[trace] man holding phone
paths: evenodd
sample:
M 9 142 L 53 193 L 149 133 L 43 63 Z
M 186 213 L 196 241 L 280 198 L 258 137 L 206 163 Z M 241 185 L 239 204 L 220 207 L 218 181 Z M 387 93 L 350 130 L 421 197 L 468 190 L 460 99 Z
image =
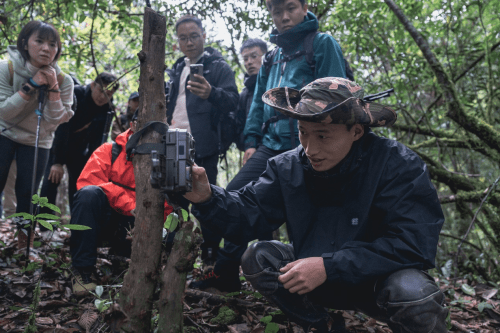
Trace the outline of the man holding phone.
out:
M 203 47 L 206 35 L 201 21 L 195 16 L 186 15 L 180 18 L 175 25 L 179 47 L 184 56 L 178 59 L 172 68 L 167 70 L 171 80 L 166 83 L 167 113 L 167 118 L 170 128 L 185 129 L 192 134 L 196 143 L 196 152 L 195 161 L 197 165 L 202 166 L 207 170 L 208 179 L 211 184 L 216 184 L 219 147 L 217 126 L 221 113 L 236 109 L 239 97 L 234 78 L 234 73 L 218 51 L 210 47 Z M 209 264 L 215 261 L 216 256 L 221 238 L 203 228 L 202 230 L 204 241 L 202 245 L 202 259 Z

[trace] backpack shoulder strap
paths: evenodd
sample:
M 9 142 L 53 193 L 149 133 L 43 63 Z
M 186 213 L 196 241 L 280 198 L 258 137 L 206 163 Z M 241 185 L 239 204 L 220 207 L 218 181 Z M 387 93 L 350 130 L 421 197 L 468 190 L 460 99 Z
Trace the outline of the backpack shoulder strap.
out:
M 269 51 L 265 54 L 263 63 L 266 73 L 266 74 L 268 77 L 272 66 L 274 63 L 274 59 L 279 50 L 279 47 L 275 47 L 273 50 Z
M 8 66 L 10 77 L 9 83 L 11 87 L 12 85 L 13 87 L 13 81 L 14 73 L 13 62 L 10 60 L 8 60 Z
M 312 71 L 314 77 L 315 71 L 315 66 L 316 62 L 314 59 L 314 50 L 313 45 L 315 37 L 319 34 L 321 33 L 317 30 L 310 33 L 304 38 L 303 42 L 305 54 L 305 58 Z
M 121 146 L 115 142 L 113 142 L 112 145 L 112 155 L 111 164 L 113 165 L 116 160 L 121 152 L 122 148 L 122 146 Z

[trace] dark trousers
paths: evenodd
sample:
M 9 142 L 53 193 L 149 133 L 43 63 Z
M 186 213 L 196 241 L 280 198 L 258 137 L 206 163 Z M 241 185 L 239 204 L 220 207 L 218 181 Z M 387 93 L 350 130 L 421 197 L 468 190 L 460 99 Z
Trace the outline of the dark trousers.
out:
M 303 327 L 306 332 L 313 327 L 319 332 L 326 332 L 326 324 L 329 317 L 325 308 L 331 308 L 341 310 L 354 310 L 362 312 L 380 321 L 387 323 L 394 333 L 448 333 L 446 326 L 447 309 L 443 307 L 445 297 L 436 284 L 433 278 L 426 273 L 416 269 L 405 269 L 359 285 L 353 285 L 345 283 L 333 283 L 327 281 L 313 291 L 303 295 L 289 293 L 277 279 L 281 275 L 279 269 L 296 260 L 294 255 L 293 246 L 274 241 L 261 241 L 251 245 L 244 254 L 242 260 L 242 269 L 247 280 L 251 282 L 253 287 L 276 304 L 290 319 Z
M 266 170 L 268 158 L 269 159 L 286 151 L 277 151 L 270 149 L 265 146 L 260 146 L 239 172 L 228 185 L 226 188 L 227 191 L 239 190 L 247 184 L 258 179 L 261 174 Z M 235 244 L 225 240 L 223 248 L 219 250 L 219 253 L 215 269 L 216 273 L 220 273 L 222 271 L 238 272 L 239 270 L 234 268 L 239 267 L 241 258 L 247 247 L 247 243 L 241 244 Z M 272 240 L 272 233 L 260 236 L 259 240 Z
M 217 252 L 222 238 L 208 229 L 201 227 L 203 238 L 203 242 L 200 247 L 202 250 L 202 259 L 207 259 L 211 260 L 217 256 Z M 205 168 L 210 185 L 211 184 L 216 184 L 217 178 L 218 155 L 217 154 L 200 159 L 196 158 L 195 162 L 197 165 Z M 187 205 L 189 204 L 186 199 Z
M 77 224 L 87 226 L 92 229 L 86 230 L 72 230 L 70 241 L 70 251 L 72 258 L 72 265 L 77 268 L 86 267 L 93 267 L 96 263 L 98 246 L 109 246 L 114 250 L 116 255 L 120 255 L 126 257 L 130 257 L 131 247 L 131 242 L 126 239 L 127 231 L 132 229 L 134 225 L 134 217 L 122 215 L 111 208 L 106 195 L 99 186 L 86 186 L 81 189 L 75 194 L 71 214 L 71 224 Z
M 49 158 L 49 163 L 47 164 L 43 178 L 40 194 L 41 197 L 47 197 L 48 202 L 55 205 L 59 183 L 54 183 L 50 180 L 48 178 L 50 174 L 51 168 L 53 164 L 52 162 L 52 153 L 50 153 Z M 40 210 L 41 213 L 53 214 L 54 212 L 50 209 L 46 207 L 42 207 Z M 39 225 L 41 231 L 47 231 L 47 229 L 41 225 Z
M 77 181 L 88 160 L 83 153 L 77 153 L 70 155 L 67 159 L 67 163 L 66 165 L 68 173 L 68 196 L 70 208 L 72 211 L 73 205 L 74 196 L 77 191 Z
M 0 193 L 4 189 L 8 176 L 11 164 L 15 156 L 17 164 L 17 176 L 15 186 L 15 190 L 17 202 L 16 213 L 22 212 L 30 213 L 31 191 L 33 180 L 33 174 L 35 147 L 17 143 L 0 134 Z M 38 148 L 38 156 L 36 176 L 34 181 L 36 191 L 37 191 L 48 161 L 49 153 L 49 149 L 42 148 Z

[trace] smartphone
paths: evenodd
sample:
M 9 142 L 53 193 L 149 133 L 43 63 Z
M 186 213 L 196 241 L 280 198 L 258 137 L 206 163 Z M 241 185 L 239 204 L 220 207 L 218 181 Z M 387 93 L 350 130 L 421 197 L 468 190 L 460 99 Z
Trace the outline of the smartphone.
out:
M 197 74 L 203 76 L 203 64 L 191 64 L 190 67 L 190 76 L 189 80 L 194 82 L 198 82 L 198 81 L 194 76 L 194 74 Z

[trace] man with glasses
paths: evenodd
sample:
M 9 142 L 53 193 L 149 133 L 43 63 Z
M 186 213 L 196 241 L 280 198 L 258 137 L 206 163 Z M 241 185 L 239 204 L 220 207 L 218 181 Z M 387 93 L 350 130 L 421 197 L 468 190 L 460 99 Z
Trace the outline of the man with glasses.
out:
M 236 109 L 239 97 L 234 78 L 234 73 L 218 51 L 210 47 L 204 47 L 206 35 L 200 20 L 194 16 L 187 15 L 180 18 L 175 24 L 179 47 L 184 56 L 178 59 L 172 68 L 167 71 L 170 77 L 166 87 L 167 109 L 167 120 L 171 128 L 185 129 L 192 134 L 196 143 L 196 153 L 195 160 L 196 164 L 205 168 L 211 185 L 216 183 L 219 148 L 219 139 L 217 127 L 221 114 Z M 208 265 L 214 262 L 221 238 L 203 228 L 202 229 L 204 240 L 202 247 L 202 258 Z M 189 78 L 191 64 L 203 64 L 203 73 L 194 74 L 194 81 Z

